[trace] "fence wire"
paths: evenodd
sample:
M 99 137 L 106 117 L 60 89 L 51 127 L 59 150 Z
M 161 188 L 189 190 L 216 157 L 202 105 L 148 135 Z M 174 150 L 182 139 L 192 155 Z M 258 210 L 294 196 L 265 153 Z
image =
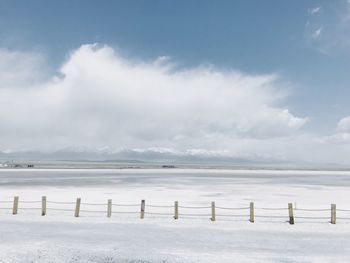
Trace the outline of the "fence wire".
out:
M 216 217 L 220 216 L 223 217 L 249 217 L 249 215 L 235 214 L 216 214 Z
M 127 211 L 112 211 L 112 214 L 139 214 L 139 212 Z
M 74 210 L 69 209 L 55 208 L 51 208 L 47 210 L 50 211 L 61 211 L 70 212 L 74 212 Z
M 113 204 L 112 202 L 112 206 L 128 207 L 138 207 L 141 205 L 139 204 Z
M 174 206 L 164 205 L 154 205 L 146 204 L 147 207 L 162 208 L 174 208 Z
M 350 212 L 350 209 L 338 209 L 337 207 L 336 211 L 346 212 Z
M 296 219 L 304 219 L 319 220 L 317 219 L 324 220 L 322 219 L 327 220 L 325 219 L 329 220 L 332 218 L 328 217 L 316 217 L 308 216 L 310 217 L 298 216 L 293 217 Z
M 80 212 L 85 213 L 83 212 L 90 213 L 105 213 L 108 211 L 94 210 L 80 210 Z
M 331 209 L 312 209 L 298 208 L 293 209 L 296 211 L 300 211 L 313 212 L 318 212 L 331 211 Z
M 212 206 L 197 206 L 177 205 L 177 211 L 171 212 L 169 210 L 175 208 L 175 205 L 159 205 L 150 203 L 152 204 L 145 204 L 145 210 L 143 214 L 153 216 L 166 216 L 180 218 L 195 218 L 193 217 L 202 218 L 222 217 L 235 218 L 250 218 L 250 213 L 244 214 L 238 212 L 239 211 L 254 209 L 252 211 L 261 211 L 253 215 L 253 218 L 284 219 L 289 220 L 288 207 L 252 207 L 248 206 L 238 207 Z M 108 214 L 108 207 L 110 205 L 113 211 L 109 211 L 112 214 L 125 214 L 140 215 L 141 211 L 137 209 L 138 211 L 119 211 L 116 207 L 118 207 L 122 210 L 123 207 L 129 207 L 140 208 L 141 204 L 137 204 L 105 203 L 101 203 L 81 202 L 80 205 L 86 209 L 79 209 L 79 213 L 85 213 L 89 214 L 94 213 Z M 331 208 L 305 208 L 293 208 L 296 214 L 294 214 L 294 219 L 299 220 L 331 220 Z M 76 202 L 61 201 L 47 200 L 46 213 L 50 211 L 67 212 L 74 214 L 75 210 L 74 208 L 67 208 L 66 205 L 76 205 Z M 42 206 L 35 207 L 29 205 L 42 203 L 42 200 L 18 200 L 17 206 L 17 210 L 42 210 Z M 263 211 L 284 211 L 285 214 L 278 213 L 277 215 L 264 213 Z M 209 210 L 214 208 L 214 210 L 225 210 L 223 214 L 219 213 L 212 214 Z M 15 205 L 12 207 L 0 207 L 0 210 L 14 211 Z M 350 212 L 350 209 L 342 209 L 338 208 L 334 210 L 339 213 L 346 212 Z M 197 210 L 206 209 L 208 213 L 192 213 L 192 210 Z M 339 216 L 334 218 L 341 220 L 350 220 L 350 217 Z M 15 202 L 13 201 L 8 201 L 0 201 L 0 204 L 10 204 Z M 328 212 L 330 216 L 324 216 L 317 212 Z M 107 208 L 104 210 L 96 209 L 95 208 L 103 206 Z M 167 208 L 169 212 L 162 210 Z M 239 214 L 234 214 L 236 210 Z M 315 216 L 310 213 L 316 213 Z M 28 207 L 24 206 L 28 203 Z M 23 206 L 19 204 L 25 204 Z M 56 204 L 59 207 L 55 207 Z M 182 214 L 181 212 L 185 210 Z
M 179 216 L 192 216 L 190 217 L 194 216 L 198 216 L 201 217 L 206 216 L 204 217 L 209 217 L 212 215 L 210 214 L 186 214 L 188 213 L 185 214 L 179 213 Z
M 146 214 L 151 215 L 157 215 L 168 216 L 172 216 L 175 214 L 165 213 L 161 213 L 149 212 L 145 212 L 145 215 L 148 215 Z
M 180 208 L 189 209 L 207 209 L 212 207 L 210 206 L 179 206 L 181 205 L 177 206 Z
M 250 209 L 250 207 L 239 207 L 235 208 L 231 207 L 223 207 L 218 206 L 214 207 L 217 209 L 230 210 L 243 210 Z
M 262 210 L 288 210 L 288 208 L 279 208 L 281 207 L 277 208 L 265 207 L 256 207 L 253 209 Z
M 288 215 L 284 216 L 274 215 L 256 215 L 253 217 L 260 218 L 273 218 L 284 219 L 288 218 Z
M 77 204 L 74 202 L 67 202 L 53 201 L 49 201 L 48 199 L 47 203 L 60 204 Z M 22 200 L 21 202 L 23 202 Z
M 83 203 L 82 201 L 81 205 L 94 206 L 106 206 L 109 204 L 107 203 L 103 203 L 105 204 L 101 203 Z

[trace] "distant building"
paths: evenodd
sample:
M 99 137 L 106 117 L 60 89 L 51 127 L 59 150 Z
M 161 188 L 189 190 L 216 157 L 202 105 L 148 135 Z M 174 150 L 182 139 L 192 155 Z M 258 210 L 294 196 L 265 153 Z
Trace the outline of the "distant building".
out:
M 6 167 L 7 168 L 34 168 L 34 164 L 26 164 L 14 163 L 12 160 L 11 162 L 7 161 L 8 162 L 0 163 L 0 167 L 2 168 Z
M 162 168 L 177 168 L 173 165 L 162 165 Z

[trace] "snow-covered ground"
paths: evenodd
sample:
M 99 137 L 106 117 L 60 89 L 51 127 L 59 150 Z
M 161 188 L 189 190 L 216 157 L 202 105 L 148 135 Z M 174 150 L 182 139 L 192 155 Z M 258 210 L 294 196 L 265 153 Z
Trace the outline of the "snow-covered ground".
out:
M 0 262 L 346 262 L 350 256 L 350 219 L 338 219 L 336 226 L 329 224 L 330 211 L 295 211 L 296 219 L 295 225 L 288 225 L 287 203 L 291 202 L 298 208 L 329 209 L 331 203 L 337 204 L 337 209 L 350 209 L 350 172 L 312 171 L 268 171 L 164 169 L 135 169 L 95 170 L 91 169 L 57 170 L 10 170 L 0 169 L 0 209 L 0 231 Z M 257 216 L 277 216 L 277 218 L 257 217 L 255 223 L 249 223 L 249 210 L 217 210 L 217 222 L 210 222 L 210 208 L 199 209 L 179 208 L 180 217 L 177 221 L 172 218 L 174 200 L 179 200 L 179 206 L 210 206 L 210 201 L 215 201 L 217 207 L 247 207 L 251 201 L 255 202 Z M 114 204 L 134 204 L 138 206 L 123 207 L 113 206 L 113 214 L 111 218 L 106 217 L 106 205 L 91 206 L 86 203 L 106 204 L 108 199 L 112 199 Z M 48 202 L 47 216 L 41 217 L 40 203 L 23 203 L 27 201 L 40 201 L 42 195 L 46 195 Z M 82 201 L 80 218 L 73 217 L 74 204 L 76 197 L 81 197 Z M 18 215 L 11 214 L 13 196 L 20 196 Z M 140 199 L 146 199 L 146 213 L 144 220 L 139 219 Z M 337 211 L 337 217 L 350 218 L 350 212 Z M 73 202 L 71 204 L 54 204 L 49 201 Z M 204 216 L 190 217 L 183 214 L 204 214 Z M 282 210 L 263 210 L 258 208 L 282 208 Z M 148 212 L 170 214 L 166 215 L 147 214 Z M 69 211 L 56 211 L 51 208 L 66 209 Z M 170 207 L 158 208 L 151 205 L 162 205 Z M 127 211 L 135 212 L 135 214 L 116 213 Z M 231 215 L 244 215 L 242 217 L 231 217 Z M 299 218 L 311 216 L 316 219 Z M 83 212 L 87 210 L 103 212 Z M 219 214 L 230 215 L 226 218 Z

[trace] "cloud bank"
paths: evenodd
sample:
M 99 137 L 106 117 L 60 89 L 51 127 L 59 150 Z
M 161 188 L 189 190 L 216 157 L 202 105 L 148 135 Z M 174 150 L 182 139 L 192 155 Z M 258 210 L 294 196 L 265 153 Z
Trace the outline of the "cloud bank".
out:
M 169 61 L 162 59 L 150 62 L 136 61 L 122 57 L 108 46 L 84 45 L 71 54 L 57 76 L 53 76 L 49 81 L 37 82 L 39 69 L 43 67 L 35 55 L 7 52 L 1 51 L 2 71 L 0 78 L 0 120 L 2 124 L 0 129 L 1 145 L 8 148 L 52 149 L 74 145 L 82 145 L 97 146 L 105 144 L 121 147 L 133 147 L 166 144 L 174 146 L 184 146 L 194 139 L 204 143 L 209 138 L 268 138 L 286 136 L 297 130 L 306 122 L 305 118 L 293 116 L 288 109 L 277 106 L 286 94 L 276 75 L 248 75 L 238 71 L 201 67 L 182 70 L 176 70 Z
M 87 149 L 99 152 L 124 152 L 162 154 L 186 156 L 208 156 L 221 158 L 232 157 L 257 158 L 319 162 L 324 161 L 345 163 L 349 161 L 343 155 L 349 153 L 349 147 L 340 146 L 329 138 L 348 129 L 346 120 L 340 121 L 335 135 L 323 137 L 305 134 L 301 129 L 308 120 L 306 116 L 296 116 L 284 105 L 290 86 L 276 74 L 258 75 L 247 74 L 239 71 L 200 66 L 192 68 L 181 68 L 166 57 L 161 57 L 153 61 L 143 61 L 124 57 L 110 47 L 93 44 L 82 46 L 70 54 L 66 61 L 54 76 L 47 75 L 45 60 L 41 54 L 17 52 L 0 50 L 0 151 L 30 150 L 51 152 L 63 149 Z

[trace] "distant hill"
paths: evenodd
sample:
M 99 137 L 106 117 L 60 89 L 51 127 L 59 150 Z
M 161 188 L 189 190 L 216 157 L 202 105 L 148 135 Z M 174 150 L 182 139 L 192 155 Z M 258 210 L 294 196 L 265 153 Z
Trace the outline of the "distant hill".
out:
M 301 169 L 305 168 L 310 169 L 348 169 L 349 167 L 333 164 L 300 163 L 296 162 L 282 160 L 270 159 L 257 156 L 231 156 L 225 153 L 212 151 L 200 150 L 188 150 L 183 152 L 175 151 L 170 149 L 156 148 L 148 149 L 132 149 L 116 151 L 103 150 L 101 151 L 94 151 L 90 149 L 64 149 L 52 152 L 28 151 L 6 152 L 0 152 L 0 163 L 11 162 L 41 162 L 57 162 L 66 163 L 71 162 L 76 163 L 103 162 L 108 166 L 113 163 L 116 164 L 134 164 L 133 166 L 149 164 L 157 164 L 165 166 L 170 165 L 169 167 L 175 164 L 191 165 L 208 166 L 215 165 L 213 166 L 256 168 L 280 168 Z

